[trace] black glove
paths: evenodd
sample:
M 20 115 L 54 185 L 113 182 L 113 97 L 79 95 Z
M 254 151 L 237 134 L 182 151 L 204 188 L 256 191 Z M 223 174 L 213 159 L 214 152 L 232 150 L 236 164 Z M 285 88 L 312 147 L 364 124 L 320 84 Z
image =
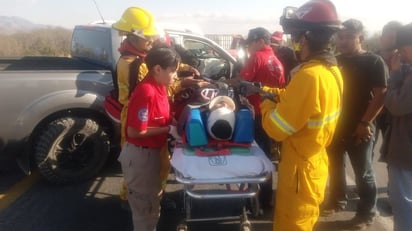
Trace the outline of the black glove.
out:
M 263 93 L 265 94 L 261 94 L 261 102 L 262 102 L 266 99 L 270 100 L 274 102 L 278 103 L 278 99 L 276 94 L 267 92 Z
M 182 142 L 182 137 L 178 134 L 177 127 L 174 125 L 169 125 L 169 134 L 178 142 Z
M 253 82 L 245 81 L 241 81 L 239 88 L 239 90 L 240 94 L 244 96 L 248 96 L 256 94 L 259 94 L 263 92 L 262 88 L 261 90 L 261 85 L 262 84 Z

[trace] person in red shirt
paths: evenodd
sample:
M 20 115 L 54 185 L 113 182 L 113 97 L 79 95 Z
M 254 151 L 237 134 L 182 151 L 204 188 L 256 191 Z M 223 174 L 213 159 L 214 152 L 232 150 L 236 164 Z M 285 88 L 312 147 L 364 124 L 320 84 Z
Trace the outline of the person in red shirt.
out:
M 269 31 L 262 27 L 259 27 L 249 30 L 246 42 L 250 56 L 242 70 L 240 72 L 240 77 L 246 81 L 255 82 L 259 82 L 263 86 L 282 88 L 285 87 L 284 69 L 281 63 L 275 55 L 270 45 L 271 35 Z M 272 141 L 263 129 L 261 121 L 261 112 L 260 108 L 261 98 L 260 94 L 255 94 L 248 97 L 249 102 L 253 105 L 255 114 L 255 141 L 271 160 L 271 153 Z M 270 180 L 261 186 L 261 195 L 260 199 L 262 206 L 266 206 L 272 204 L 272 183 Z
M 146 64 L 149 71 L 145 78 L 137 85 L 133 92 L 129 101 L 126 125 L 126 142 L 123 147 L 118 159 L 121 165 L 128 192 L 128 200 L 132 213 L 133 226 L 135 231 L 140 230 L 155 230 L 159 218 L 160 208 L 161 176 L 160 178 L 160 155 L 161 149 L 166 142 L 168 134 L 176 130 L 175 126 L 171 124 L 170 110 L 167 92 L 167 87 L 171 85 L 177 76 L 177 71 L 180 61 L 180 57 L 172 48 L 160 47 L 150 50 L 145 59 Z
M 291 47 L 284 45 L 283 44 L 283 32 L 277 31 L 276 31 L 272 34 L 271 41 L 271 46 L 274 52 L 274 53 L 278 59 L 282 64 L 284 69 L 285 82 L 285 86 L 286 85 L 290 82 L 292 69 L 296 67 L 299 63 L 295 56 L 295 52 L 294 51 Z

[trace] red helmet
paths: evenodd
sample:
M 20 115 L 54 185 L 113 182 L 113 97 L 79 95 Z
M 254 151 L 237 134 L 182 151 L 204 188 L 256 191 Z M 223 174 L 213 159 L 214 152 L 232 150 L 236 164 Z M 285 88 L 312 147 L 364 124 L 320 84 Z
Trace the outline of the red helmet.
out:
M 280 19 L 280 23 L 282 26 L 285 33 L 291 33 L 295 31 L 307 31 L 324 29 L 328 29 L 334 31 L 341 29 L 341 23 L 338 17 L 335 7 L 331 1 L 327 0 L 311 0 L 298 8 L 294 7 L 286 7 L 283 12 L 283 14 Z

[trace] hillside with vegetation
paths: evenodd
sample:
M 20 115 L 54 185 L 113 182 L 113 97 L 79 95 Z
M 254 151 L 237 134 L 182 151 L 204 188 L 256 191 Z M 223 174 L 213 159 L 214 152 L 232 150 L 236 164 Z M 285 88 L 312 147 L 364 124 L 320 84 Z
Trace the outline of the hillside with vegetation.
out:
M 24 19 L 16 17 L 12 17 L 0 16 L 0 57 L 11 56 L 70 56 L 70 45 L 72 30 L 67 29 L 60 27 L 52 27 L 45 25 L 34 24 Z M 364 49 L 371 51 L 377 51 L 379 48 L 379 34 L 374 34 L 373 36 L 369 36 L 364 43 Z
M 72 30 L 59 27 L 52 27 L 47 25 L 37 24 L 31 22 L 23 18 L 11 16 L 0 16 L 0 56 L 68 56 L 70 52 L 70 43 L 72 32 Z
M 11 34 L 0 34 L 0 56 L 65 56 L 69 56 L 70 52 L 70 44 L 72 31 L 67 29 L 61 28 L 52 28 L 48 28 L 36 29 L 26 32 L 22 31 Z

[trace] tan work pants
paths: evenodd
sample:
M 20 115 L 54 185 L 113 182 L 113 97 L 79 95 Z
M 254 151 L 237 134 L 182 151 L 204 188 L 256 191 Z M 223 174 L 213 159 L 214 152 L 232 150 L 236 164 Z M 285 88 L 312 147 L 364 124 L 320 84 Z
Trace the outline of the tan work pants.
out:
M 155 230 L 160 214 L 160 201 L 159 194 L 161 189 L 160 170 L 160 149 L 138 147 L 132 144 L 126 142 L 122 149 L 122 150 L 118 159 L 121 164 L 121 166 L 128 191 L 128 201 L 131 208 L 133 221 L 134 231 L 151 231 Z

